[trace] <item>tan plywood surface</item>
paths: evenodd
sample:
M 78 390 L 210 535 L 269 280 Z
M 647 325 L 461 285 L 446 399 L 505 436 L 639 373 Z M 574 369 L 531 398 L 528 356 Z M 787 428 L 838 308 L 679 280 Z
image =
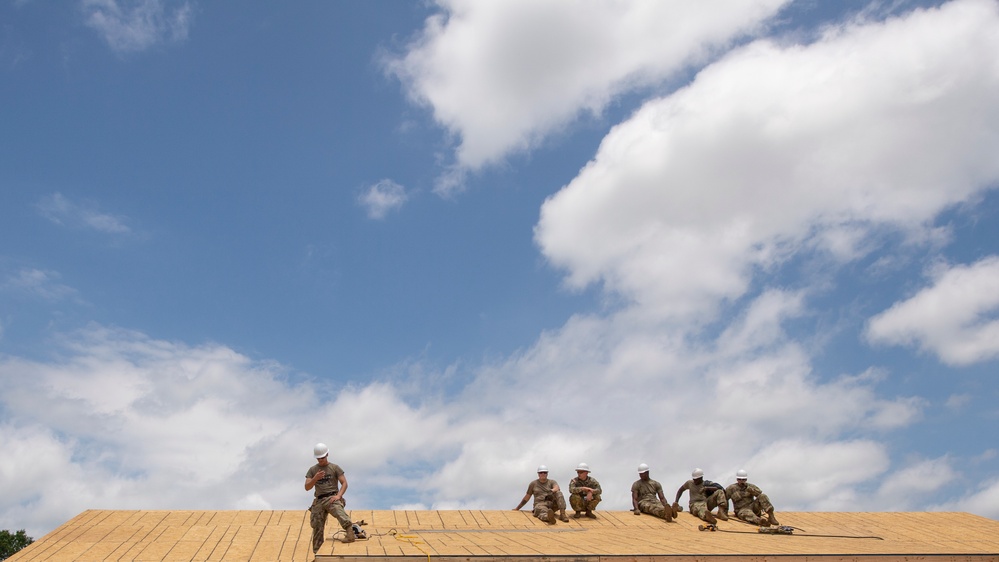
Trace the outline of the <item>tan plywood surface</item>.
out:
M 569 523 L 544 524 L 527 512 L 463 510 L 445 511 L 351 511 L 354 522 L 364 521 L 368 539 L 346 544 L 337 540 L 342 534 L 331 517 L 326 541 L 319 553 L 319 560 L 361 560 L 368 562 L 407 560 L 544 559 L 550 562 L 575 560 L 627 562 L 685 562 L 840 561 L 999 561 L 999 522 L 964 513 L 779 513 L 781 523 L 798 527 L 792 536 L 759 534 L 754 526 L 733 522 L 720 522 L 718 532 L 698 531 L 699 520 L 683 512 L 676 523 L 667 523 L 647 515 L 635 516 L 630 511 L 598 512 L 598 519 L 571 519 Z M 80 514 L 8 560 L 12 561 L 312 561 L 307 511 L 119 511 L 91 510 Z

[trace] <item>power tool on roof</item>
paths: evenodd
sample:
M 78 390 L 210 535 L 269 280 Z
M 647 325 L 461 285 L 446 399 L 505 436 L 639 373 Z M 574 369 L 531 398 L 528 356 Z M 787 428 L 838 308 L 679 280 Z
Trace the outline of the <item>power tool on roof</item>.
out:
M 362 529 L 360 525 L 364 524 L 363 520 L 360 524 L 354 522 L 352 525 L 354 533 L 356 539 L 366 539 L 368 538 L 365 530 Z

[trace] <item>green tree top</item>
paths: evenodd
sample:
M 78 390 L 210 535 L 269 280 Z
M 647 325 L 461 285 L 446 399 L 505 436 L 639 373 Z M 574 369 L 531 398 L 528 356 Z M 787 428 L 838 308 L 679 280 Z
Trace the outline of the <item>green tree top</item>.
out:
M 28 537 L 23 529 L 12 533 L 7 530 L 0 530 L 0 561 L 5 560 L 34 541 L 33 537 Z

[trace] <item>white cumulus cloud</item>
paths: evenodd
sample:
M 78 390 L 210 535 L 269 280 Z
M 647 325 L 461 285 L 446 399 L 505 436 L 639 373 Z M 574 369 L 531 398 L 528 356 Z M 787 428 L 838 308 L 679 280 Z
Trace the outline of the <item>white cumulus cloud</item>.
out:
M 0 379 L 6 382 L 0 401 L 0 445 L 19 454 L 0 459 L 0 525 L 46 531 L 86 509 L 296 509 L 309 501 L 301 486 L 315 441 L 330 443 L 334 460 L 348 471 L 350 506 L 508 509 L 516 505 L 538 464 L 547 464 L 564 485 L 577 462 L 588 461 L 605 488 L 605 509 L 627 509 L 636 464 L 647 461 L 665 487 L 676 489 L 697 464 L 724 480 L 749 458 L 773 497 L 804 508 L 844 506 L 800 482 L 814 476 L 837 485 L 844 496 L 857 496 L 856 488 L 889 468 L 880 436 L 918 420 L 922 403 L 909 397 L 883 398 L 875 393 L 876 380 L 856 376 L 821 382 L 811 372 L 806 358 L 778 327 L 788 314 L 749 314 L 747 322 L 772 336 L 725 355 L 715 352 L 721 341 L 692 345 L 685 334 L 645 324 L 627 311 L 607 317 L 575 317 L 562 328 L 544 334 L 534 346 L 503 360 L 472 367 L 466 385 L 450 392 L 414 365 L 402 385 L 386 380 L 336 388 L 290 375 L 279 365 L 254 360 L 217 344 L 191 346 L 98 326 L 62 338 L 50 360 L 0 356 Z M 54 458 L 60 459 L 61 487 L 37 476 Z M 857 475 L 855 461 L 877 459 L 879 470 Z M 792 445 L 781 448 L 771 442 L 777 432 Z M 850 508 L 874 507 L 858 500 Z M 843 438 L 862 432 L 867 439 Z M 773 308 L 770 301 L 753 309 Z
M 783 45 L 764 39 L 740 48 L 704 69 L 689 86 L 667 97 L 649 101 L 627 121 L 614 128 L 580 174 L 544 204 L 536 232 L 537 241 L 552 263 L 567 270 L 569 283 L 577 288 L 596 282 L 661 314 L 682 318 L 704 317 L 717 303 L 742 296 L 756 270 L 771 268 L 803 249 L 817 249 L 843 261 L 870 250 L 849 241 L 871 240 L 881 227 L 897 229 L 923 240 L 927 221 L 949 206 L 969 199 L 999 181 L 999 109 L 995 103 L 999 93 L 999 5 L 990 0 L 963 0 L 881 22 L 848 25 L 809 45 Z
M 999 357 L 999 256 L 990 256 L 970 265 L 940 268 L 932 272 L 932 284 L 904 301 L 899 302 L 870 320 L 866 336 L 873 343 L 914 346 L 936 355 L 944 362 L 951 365 L 967 365 Z
M 949 502 L 933 506 L 933 510 L 944 511 L 951 511 L 970 512 L 994 519 L 999 519 L 999 477 L 981 483 L 974 492 Z
M 428 19 L 423 30 L 404 55 L 388 62 L 389 71 L 401 78 L 413 99 L 430 106 L 437 121 L 460 139 L 456 157 L 459 168 L 475 169 L 498 160 L 512 151 L 528 149 L 584 112 L 599 113 L 616 95 L 632 89 L 656 84 L 742 34 L 753 32 L 789 0 L 707 0 L 698 2 L 554 1 L 513 0 L 498 2 L 439 0 L 441 12 Z

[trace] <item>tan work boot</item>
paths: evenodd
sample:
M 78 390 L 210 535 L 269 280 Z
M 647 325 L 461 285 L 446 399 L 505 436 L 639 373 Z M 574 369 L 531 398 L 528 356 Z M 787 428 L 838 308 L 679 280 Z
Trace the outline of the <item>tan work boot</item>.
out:
M 597 517 L 593 512 L 589 510 L 585 512 L 585 515 L 587 518 L 596 519 Z
M 344 543 L 350 543 L 355 541 L 356 537 L 354 531 L 353 524 L 350 524 L 345 530 L 345 536 L 343 540 Z
M 559 519 L 563 522 L 569 522 L 569 518 L 567 516 L 565 511 L 563 510 L 560 515 Z
M 777 526 L 780 524 L 779 523 L 775 517 L 773 508 L 772 509 L 768 511 L 768 523 L 771 525 Z
M 581 518 L 582 514 L 580 511 L 575 511 L 573 517 L 575 519 Z
M 673 521 L 672 510 L 668 508 L 664 510 L 664 512 L 663 517 L 666 522 L 671 522 Z
M 706 512 L 704 520 L 708 523 L 713 525 L 717 524 L 717 520 L 714 515 L 710 512 Z
M 720 508 L 718 511 L 717 518 L 726 522 L 729 518 L 727 513 L 727 509 Z

